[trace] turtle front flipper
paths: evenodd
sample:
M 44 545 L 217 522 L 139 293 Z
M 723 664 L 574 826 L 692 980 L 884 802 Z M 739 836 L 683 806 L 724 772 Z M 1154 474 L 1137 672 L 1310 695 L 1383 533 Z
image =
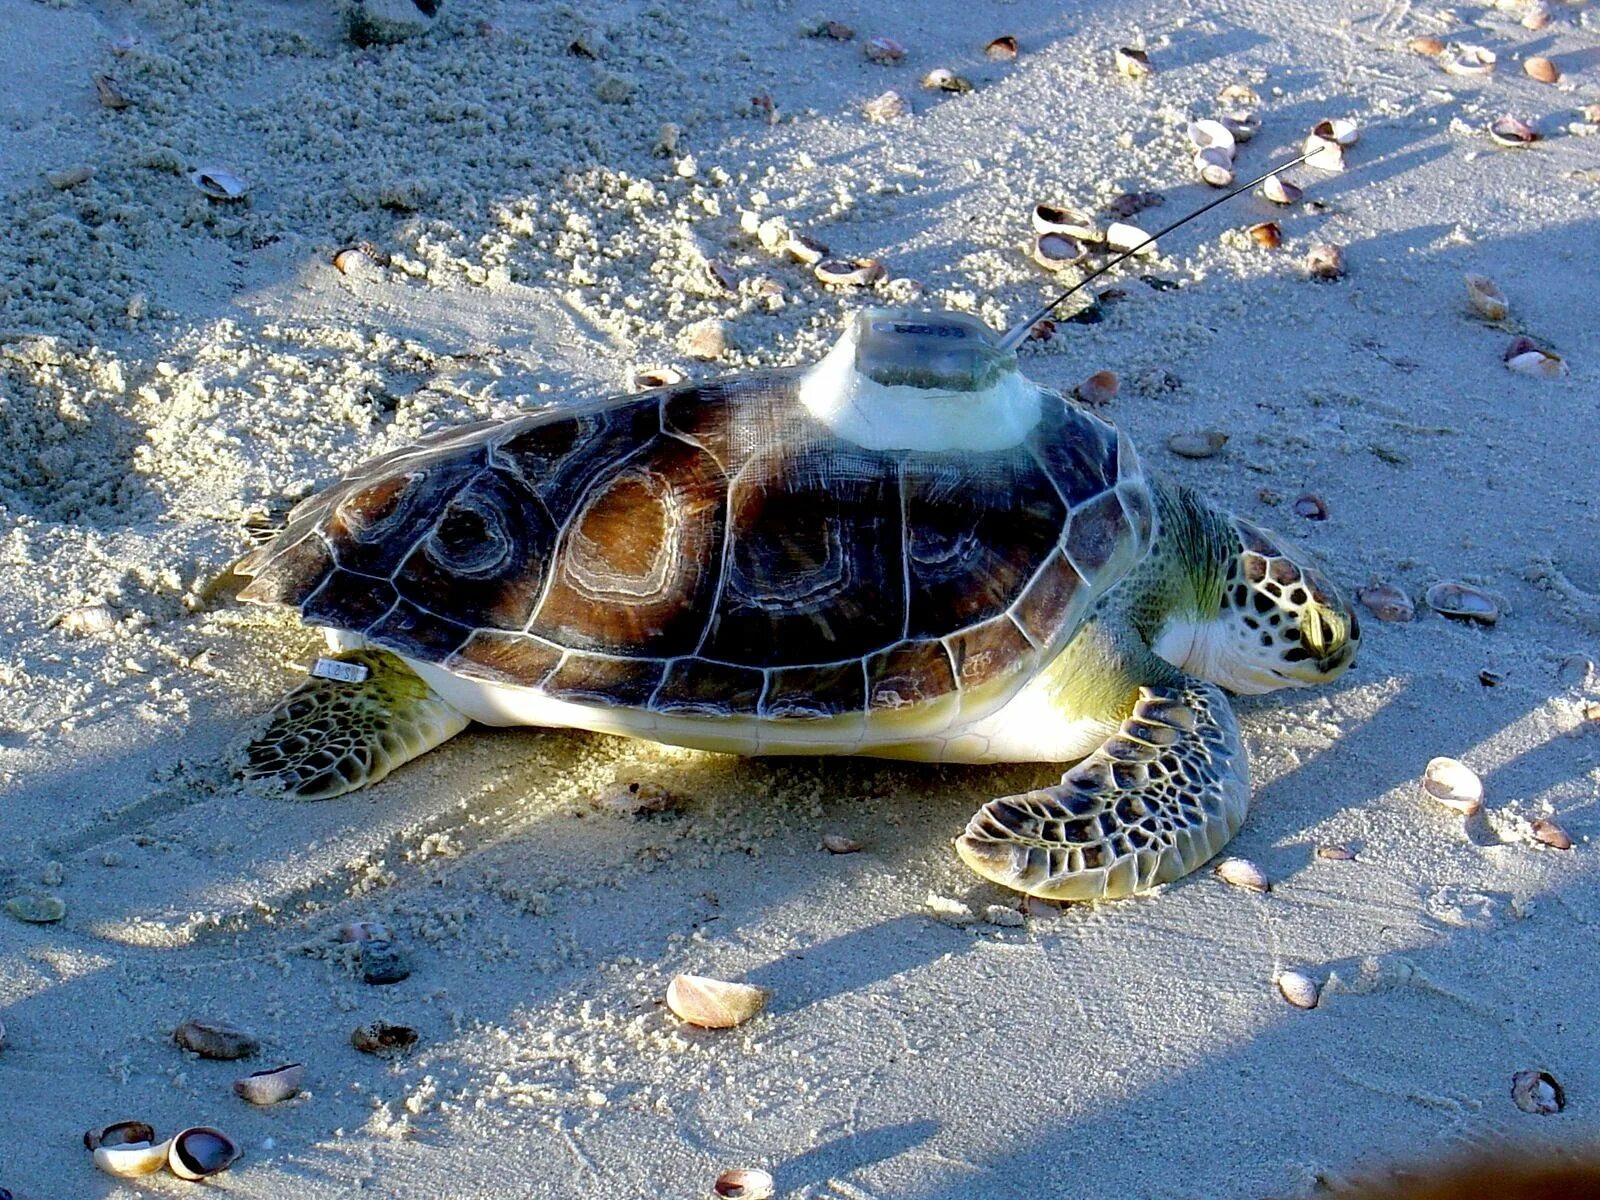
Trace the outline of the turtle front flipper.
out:
M 1056 786 L 994 800 L 977 812 L 956 844 L 959 855 L 977 873 L 1004 886 L 1046 899 L 1085 900 L 1120 898 L 1184 876 L 1219 852 L 1243 823 L 1250 797 L 1247 761 L 1229 703 L 1219 688 L 1196 679 L 1174 686 L 1141 687 L 1131 713 L 1097 750 L 1067 772 Z
M 379 650 L 365 649 L 336 655 L 334 660 L 358 665 L 368 672 L 359 683 L 312 676 L 293 690 L 263 717 L 259 729 L 235 758 L 235 771 L 253 791 L 282 798 L 306 800 L 329 799 L 382 779 L 395 768 L 437 746 L 465 728 L 470 720 L 438 695 L 395 655 Z

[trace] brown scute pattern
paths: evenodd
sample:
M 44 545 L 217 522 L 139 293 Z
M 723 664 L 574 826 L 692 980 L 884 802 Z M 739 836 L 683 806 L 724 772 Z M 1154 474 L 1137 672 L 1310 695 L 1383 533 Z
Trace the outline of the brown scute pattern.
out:
M 960 463 L 908 461 L 903 482 L 910 595 L 909 637 L 932 637 L 994 617 L 1008 609 L 1058 544 L 1067 512 L 1054 486 L 1030 456 L 1021 452 L 974 455 Z
M 389 610 L 400 598 L 388 581 L 343 570 L 333 570 L 322 583 L 301 605 L 302 618 L 307 624 L 322 625 L 362 633 Z
M 875 711 L 894 711 L 934 701 L 956 690 L 955 676 L 949 653 L 941 641 L 935 640 L 906 641 L 867 660 L 868 709 Z
M 518 477 L 493 469 L 480 472 L 456 492 L 432 527 L 416 544 L 395 575 L 396 587 L 409 599 L 436 612 L 447 612 L 471 626 L 519 630 L 526 625 L 542 592 L 545 569 L 556 538 L 554 524 L 538 499 Z
M 1006 615 L 943 639 L 949 650 L 960 686 L 965 689 L 976 688 L 1032 667 L 1036 659 L 1030 644 L 1017 625 Z
M 727 552 L 722 594 L 703 653 L 710 658 L 742 665 L 798 665 L 863 657 L 899 638 L 904 624 L 904 582 L 897 465 L 892 458 L 840 449 L 791 457 L 773 453 L 748 465 L 731 487 Z
M 609 658 L 573 652 L 568 654 L 543 684 L 543 690 L 553 698 L 574 703 L 627 707 L 644 707 L 664 678 L 665 662 L 654 659 L 627 659 Z
M 562 659 L 562 649 L 529 635 L 479 630 L 453 655 L 444 661 L 444 666 L 457 673 L 493 682 L 526 687 L 539 687 Z
M 1074 567 L 1087 578 L 1092 578 L 1102 571 L 1133 534 L 1116 492 L 1111 492 L 1073 511 L 1066 540 L 1066 552 Z
M 761 716 L 772 718 L 823 718 L 849 713 L 860 713 L 865 705 L 865 678 L 861 661 L 856 660 L 841 664 L 800 667 L 772 671 L 759 711 Z
M 651 705 L 656 711 L 685 715 L 756 715 L 765 685 L 765 676 L 761 671 L 711 662 L 696 658 L 682 658 L 671 663 Z
M 1046 394 L 1044 415 L 1026 442 L 1074 512 L 1083 504 L 1114 486 L 1119 477 L 1117 432 L 1112 426 L 1077 406 L 1064 401 L 1057 404 Z
M 354 478 L 327 493 L 330 503 L 321 524 L 339 566 L 374 576 L 389 577 L 412 549 L 420 533 L 434 523 L 462 484 L 477 474 L 483 458 L 481 446 L 473 453 L 461 455 L 445 452 L 405 459 L 395 466 L 396 473 L 374 479 Z
M 1031 640 L 1040 647 L 1050 646 L 1062 632 L 1064 626 L 1075 613 L 1072 602 L 1084 585 L 1083 579 L 1068 561 L 1064 553 L 1057 550 L 1048 559 L 1015 608 L 1013 616 Z
M 463 645 L 472 633 L 471 627 L 439 616 L 401 598 L 398 603 L 368 628 L 364 634 L 370 641 L 401 654 L 425 661 L 441 661 Z
M 702 449 L 662 436 L 637 455 L 608 469 L 595 463 L 594 481 L 565 525 L 558 553 L 549 568 L 552 580 L 529 631 L 565 645 L 626 655 L 663 658 L 692 653 L 700 643 L 716 587 L 723 547 L 726 482 L 716 462 Z
M 532 487 L 559 523 L 571 512 L 599 470 L 614 468 L 660 433 L 658 402 L 653 398 L 630 398 L 610 408 L 594 408 L 574 414 L 559 409 L 515 420 L 507 432 L 494 434 L 489 461 L 506 467 Z
M 312 532 L 303 534 L 297 541 L 285 542 L 282 537 L 248 556 L 233 568 L 239 575 L 253 576 L 252 582 L 239 593 L 242 600 L 258 603 L 295 603 L 318 583 L 333 567 L 332 553 L 320 535 Z

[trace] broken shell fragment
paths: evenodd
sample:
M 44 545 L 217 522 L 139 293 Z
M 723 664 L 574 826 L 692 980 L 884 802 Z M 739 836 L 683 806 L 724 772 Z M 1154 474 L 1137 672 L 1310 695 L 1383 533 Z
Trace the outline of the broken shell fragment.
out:
M 1528 5 L 1522 17 L 1520 22 L 1523 27 L 1532 30 L 1540 30 L 1546 28 L 1552 20 L 1551 10 L 1544 0 L 1536 0 Z
M 1489 321 L 1501 321 L 1508 315 L 1508 303 L 1503 293 L 1494 281 L 1485 276 L 1469 273 L 1465 277 L 1468 305 L 1475 314 Z
M 856 853 L 863 849 L 863 843 L 843 835 L 835 834 L 825 834 L 822 839 L 822 845 L 830 853 L 839 855 Z
M 1322 243 L 1311 248 L 1304 263 L 1309 276 L 1314 279 L 1326 281 L 1338 280 L 1345 272 L 1342 251 L 1339 246 L 1329 243 Z
M 1298 497 L 1293 503 L 1292 507 L 1295 514 L 1307 520 L 1320 521 L 1326 520 L 1329 514 L 1326 503 L 1317 494 L 1307 493 Z
M 1421 786 L 1425 797 L 1464 815 L 1476 813 L 1483 806 L 1483 788 L 1481 779 L 1471 768 L 1455 759 L 1441 756 L 1430 760 L 1426 767 Z
M 1498 621 L 1500 613 L 1498 603 L 1487 594 L 1466 584 L 1452 581 L 1445 581 L 1433 585 L 1427 590 L 1425 598 L 1430 608 L 1444 616 L 1459 620 L 1493 626 Z
M 411 972 L 409 957 L 401 947 L 389 940 L 371 940 L 360 944 L 359 962 L 362 978 L 366 983 L 379 986 L 394 984 L 407 979 Z
M 1124 252 L 1137 250 L 1141 255 L 1152 255 L 1156 253 L 1155 244 L 1144 230 L 1130 223 L 1118 221 L 1110 224 L 1105 231 L 1105 243 L 1116 251 Z
M 1409 622 L 1414 616 L 1414 607 L 1410 598 L 1403 590 L 1390 584 L 1382 583 L 1357 590 L 1357 599 L 1369 609 L 1378 620 L 1391 623 Z
M 807 265 L 813 265 L 827 258 L 830 252 L 829 247 L 818 239 L 802 234 L 791 234 L 783 246 L 784 251 L 795 260 Z
M 341 924 L 336 931 L 337 940 L 342 943 L 359 943 L 377 940 L 392 940 L 394 935 L 390 927 L 380 921 L 354 921 Z
M 17 920 L 32 924 L 50 924 L 62 920 L 66 910 L 65 903 L 58 897 L 47 895 L 24 894 L 11 897 L 5 903 L 5 911 Z
M 1540 134 L 1533 126 L 1515 117 L 1504 115 L 1493 120 L 1488 127 L 1489 136 L 1496 144 L 1510 148 L 1518 148 L 1528 146 L 1540 139 Z
M 1187 136 L 1198 151 L 1213 148 L 1223 151 L 1231 158 L 1234 152 L 1236 140 L 1231 131 L 1220 121 L 1208 119 L 1190 122 L 1187 128 Z
M 670 366 L 635 367 L 631 373 L 629 387 L 631 391 L 639 391 L 675 385 L 685 379 L 682 372 Z
M 1452 75 L 1467 77 L 1487 75 L 1493 71 L 1497 60 L 1496 54 L 1485 47 L 1470 45 L 1460 47 L 1441 58 L 1442 69 Z
M 409 1052 L 419 1042 L 419 1032 L 412 1027 L 377 1021 L 373 1021 L 358 1027 L 352 1033 L 350 1041 L 357 1050 L 382 1057 L 399 1055 Z
M 670 811 L 677 806 L 677 797 L 660 783 L 647 780 L 635 780 L 615 785 L 591 801 L 594 807 L 611 815 L 635 817 L 658 814 Z
M 1571 850 L 1573 846 L 1572 839 L 1559 824 L 1546 818 L 1536 818 L 1531 823 L 1531 829 L 1534 840 L 1558 850 Z
M 1009 35 L 1002 35 L 990 41 L 984 48 L 985 57 L 993 61 L 1010 61 L 1015 59 L 1019 52 L 1019 43 L 1016 37 Z
M 1117 71 L 1126 78 L 1135 79 L 1143 78 L 1151 74 L 1154 68 L 1147 53 L 1142 49 L 1130 47 L 1122 47 L 1115 50 L 1114 61 Z
M 1526 59 L 1523 64 L 1524 72 L 1531 78 L 1542 83 L 1553 84 L 1559 81 L 1562 73 L 1550 58 L 1535 55 Z
M 1295 203 L 1301 199 L 1303 192 L 1301 188 L 1273 173 L 1264 181 L 1262 187 L 1262 195 L 1270 202 L 1281 205 L 1287 205 Z
M 152 1174 L 162 1169 L 168 1161 L 170 1142 L 157 1141 L 155 1130 L 148 1123 L 131 1121 L 108 1126 L 100 1131 L 89 1131 L 84 1135 L 85 1145 L 91 1150 L 96 1167 L 108 1174 L 122 1178 L 134 1178 Z
M 1252 109 L 1260 104 L 1259 94 L 1251 86 L 1241 83 L 1231 83 L 1220 89 L 1216 98 L 1226 104 L 1238 106 L 1242 109 Z
M 1093 374 L 1077 385 L 1074 391 L 1075 396 L 1084 403 L 1096 407 L 1107 405 L 1116 397 L 1120 386 L 1118 377 L 1113 371 L 1103 370 Z
M 1348 147 L 1355 144 L 1359 139 L 1359 130 L 1355 122 L 1348 119 L 1335 118 L 1322 120 L 1315 125 L 1311 131 L 1313 135 L 1327 141 L 1331 141 L 1342 147 Z
M 70 634 L 81 636 L 90 636 L 106 632 L 116 627 L 118 620 L 116 613 L 107 603 L 99 602 L 72 607 L 61 612 L 52 619 L 51 624 Z
M 802 31 L 805 37 L 822 38 L 838 41 L 848 41 L 854 38 L 854 29 L 836 20 L 827 20 L 806 28 Z
M 208 1059 L 233 1060 L 251 1055 L 259 1049 L 259 1041 L 248 1032 L 217 1021 L 191 1017 L 174 1030 L 174 1040 L 180 1046 Z
M 1034 206 L 1031 215 L 1032 225 L 1037 232 L 1043 234 L 1059 234 L 1085 242 L 1099 242 L 1104 236 L 1098 224 L 1092 216 L 1074 208 L 1041 203 Z
M 247 194 L 250 185 L 246 180 L 225 168 L 219 167 L 203 167 L 191 173 L 189 178 L 195 186 L 213 200 L 234 201 L 241 199 Z
M 1524 1070 L 1515 1073 L 1512 1079 L 1511 1095 L 1516 1106 L 1524 1112 L 1536 1115 L 1551 1115 L 1561 1112 L 1565 1106 L 1564 1089 L 1552 1075 L 1543 1071 Z
M 1280 225 L 1273 221 L 1259 223 L 1249 227 L 1248 232 L 1254 242 L 1259 246 L 1266 249 L 1276 249 L 1280 247 L 1282 240 L 1282 233 Z
M 1279 989 L 1285 1000 L 1296 1007 L 1304 1009 L 1312 1009 L 1317 1006 L 1320 994 L 1320 986 L 1308 976 L 1298 971 L 1290 970 L 1280 974 L 1277 981 Z
M 870 121 L 877 123 L 886 123 L 906 116 L 909 111 L 909 107 L 903 97 L 897 92 L 889 90 L 865 102 L 862 107 L 863 114 Z
M 1202 180 L 1210 186 L 1221 188 L 1231 186 L 1235 179 L 1231 152 L 1215 147 L 1208 147 L 1197 152 L 1193 161 L 1198 174 Z
M 1307 137 L 1304 144 L 1305 160 L 1306 164 L 1315 168 L 1330 172 L 1342 172 L 1345 166 L 1343 154 L 1344 148 L 1337 142 L 1313 133 Z
M 1437 57 L 1444 53 L 1446 45 L 1442 39 L 1429 35 L 1412 37 L 1407 43 L 1407 48 L 1413 52 L 1424 56 Z
M 666 992 L 666 1003 L 674 1014 L 689 1024 L 708 1029 L 722 1029 L 735 1027 L 751 1019 L 763 1009 L 770 994 L 767 990 L 749 985 L 681 973 L 671 981 Z
M 891 65 L 902 61 L 906 54 L 906 49 L 902 44 L 891 38 L 880 36 L 869 39 L 864 45 L 864 53 L 870 61 L 883 65 Z
M 253 1073 L 234 1081 L 232 1087 L 236 1095 L 252 1104 L 264 1106 L 274 1104 L 293 1097 L 299 1093 L 304 1076 L 304 1064 L 290 1063 L 268 1070 Z
M 1243 858 L 1231 857 L 1223 860 L 1214 869 L 1214 874 L 1229 885 L 1253 892 L 1264 893 L 1270 892 L 1271 884 L 1264 872 L 1256 863 Z
M 1088 248 L 1075 238 L 1060 233 L 1046 233 L 1034 239 L 1030 252 L 1034 261 L 1048 270 L 1062 270 L 1081 262 L 1088 256 Z
M 862 287 L 869 286 L 882 280 L 888 274 L 882 263 L 872 259 L 836 260 L 819 261 L 813 268 L 813 275 L 825 285 Z
M 1168 449 L 1173 453 L 1185 458 L 1194 459 L 1205 459 L 1215 456 L 1224 448 L 1230 436 L 1214 429 L 1196 432 L 1183 432 L 1172 435 L 1167 442 Z
M 117 83 L 112 77 L 102 74 L 95 74 L 92 78 L 96 90 L 98 102 L 102 107 L 116 111 L 124 110 L 131 106 L 131 101 L 121 90 Z
M 1518 373 L 1546 379 L 1558 378 L 1567 374 L 1568 370 L 1566 363 L 1561 357 L 1545 349 L 1535 346 L 1508 356 L 1505 360 L 1505 364 L 1508 369 Z
M 1329 861 L 1353 861 L 1356 857 L 1356 852 L 1346 846 L 1335 844 L 1326 844 L 1318 847 L 1315 854 L 1318 859 Z
M 753 1168 L 737 1168 L 722 1172 L 714 1182 L 711 1195 L 719 1200 L 767 1200 L 775 1194 L 775 1183 L 769 1172 Z
M 921 82 L 924 89 L 937 90 L 959 94 L 970 93 L 973 89 L 971 82 L 945 68 L 936 68 L 923 77 Z
M 1236 144 L 1248 143 L 1261 129 L 1261 118 L 1253 112 L 1245 111 L 1225 112 L 1219 120 L 1232 136 Z
M 342 275 L 362 275 L 368 273 L 376 263 L 361 247 L 350 247 L 339 250 L 334 256 L 332 261 L 334 266 Z
M 241 1152 L 235 1142 L 219 1130 L 209 1127 L 192 1127 L 181 1131 L 170 1140 L 167 1164 L 172 1173 L 183 1179 L 193 1181 L 209 1178 L 226 1170 L 237 1160 Z

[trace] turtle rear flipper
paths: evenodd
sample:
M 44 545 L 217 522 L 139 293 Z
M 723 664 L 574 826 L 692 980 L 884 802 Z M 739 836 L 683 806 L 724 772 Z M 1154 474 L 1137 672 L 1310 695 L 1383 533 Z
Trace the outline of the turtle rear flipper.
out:
M 234 769 L 252 791 L 285 799 L 327 800 L 379 780 L 404 763 L 426 752 L 465 728 L 470 720 L 438 695 L 394 654 L 367 648 L 335 656 L 335 660 L 366 667 L 366 677 L 358 683 L 312 677 L 294 689 L 264 716 L 257 732 L 235 757 Z
M 1250 796 L 1247 762 L 1229 704 L 1220 689 L 1195 679 L 1174 687 L 1141 687 L 1131 714 L 1095 752 L 1067 772 L 1056 786 L 994 800 L 979 810 L 955 845 L 961 857 L 975 872 L 1007 887 L 1047 899 L 1088 900 L 1119 898 L 1186 875 L 1221 850 L 1243 822 Z

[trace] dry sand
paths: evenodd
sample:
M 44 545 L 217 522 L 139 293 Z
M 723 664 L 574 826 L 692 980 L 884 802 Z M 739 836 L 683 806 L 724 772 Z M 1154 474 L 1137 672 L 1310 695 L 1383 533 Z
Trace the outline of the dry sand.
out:
M 1535 32 L 1516 9 L 1268 0 L 775 5 L 446 1 L 435 27 L 401 46 L 352 49 L 331 5 L 304 0 L 1 0 L 0 185 L 0 886 L 65 898 L 60 925 L 0 921 L 0 1182 L 22 1200 L 188 1193 L 170 1176 L 124 1186 L 92 1169 L 80 1131 L 117 1118 L 226 1127 L 246 1151 L 219 1189 L 247 1197 L 698 1196 L 724 1166 L 766 1165 L 786 1196 L 1298 1197 L 1390 1156 L 1424 1156 L 1492 1134 L 1574 1140 L 1600 1124 L 1597 846 L 1600 829 L 1600 685 L 1562 659 L 1600 653 L 1596 487 L 1600 145 L 1577 116 L 1600 97 L 1600 9 L 1565 3 Z M 1253 812 L 1232 850 L 1260 862 L 1276 886 L 1256 897 L 1202 872 L 1147 899 L 962 925 L 929 913 L 930 893 L 981 913 L 1015 899 L 966 875 L 947 843 L 981 801 L 1055 777 L 1052 768 L 932 769 L 846 762 L 746 763 L 561 732 L 470 732 L 366 793 L 297 808 L 247 801 L 219 765 L 230 738 L 302 673 L 318 642 L 289 618 L 216 599 L 206 585 L 245 545 L 243 529 L 363 458 L 444 424 L 622 387 L 632 365 L 674 363 L 694 373 L 813 358 L 866 296 L 827 293 L 745 230 L 770 218 L 891 266 L 890 297 L 977 311 L 999 327 L 1039 302 L 1048 284 L 1021 252 L 1034 201 L 1102 203 L 1124 189 L 1164 191 L 1162 218 L 1199 202 L 1183 130 L 1237 80 L 1261 92 L 1263 131 L 1240 155 L 1246 171 L 1291 151 L 1317 118 L 1353 115 L 1365 131 L 1345 176 L 1300 172 L 1318 206 L 1283 213 L 1284 250 L 1256 250 L 1238 230 L 1272 215 L 1258 199 L 1203 217 L 1142 272 L 1168 280 L 1026 349 L 1026 370 L 1061 389 L 1104 367 L 1125 380 L 1112 411 L 1153 464 L 1313 548 L 1347 586 L 1467 579 L 1503 599 L 1499 627 L 1369 621 L 1359 668 L 1330 689 L 1241 703 L 1257 781 Z M 229 1094 L 234 1066 L 186 1058 L 169 1031 L 197 1012 L 244 1023 L 265 1040 L 260 1062 L 306 1061 L 307 1095 L 253 1110 Z M 770 1012 L 731 1034 L 681 1028 L 658 1001 L 680 969 L 752 980 L 775 990 Z M 382 990 L 361 983 L 331 931 L 363 916 L 396 924 L 416 958 L 411 979 Z M 1460 756 L 1485 776 L 1488 818 L 1471 826 L 1417 798 L 1416 776 L 1434 754 Z M 616 780 L 660 779 L 686 799 L 682 813 L 632 822 L 593 814 L 585 801 Z M 1403 47 L 1422 32 L 1495 48 L 1494 75 L 1456 79 Z M 350 1028 L 379 1016 L 420 1028 L 418 1052 L 388 1065 L 349 1048 Z M 1549 382 L 1511 375 L 1500 351 L 1524 329 L 1567 355 L 1571 375 Z M 1538 1118 L 1511 1105 L 1508 1080 L 1520 1068 L 1548 1069 L 1566 1086 L 1566 1112 Z M 1499 280 L 1513 319 L 1495 329 L 1464 311 L 1463 272 Z M 1504 110 L 1537 119 L 1547 139 L 1524 151 L 1497 150 L 1482 127 Z M 679 336 L 704 318 L 724 318 L 733 344 L 717 363 L 689 362 Z M 207 201 L 186 174 L 216 163 L 252 181 L 247 204 Z M 1348 278 L 1313 284 L 1297 264 L 1318 240 L 1345 246 Z M 1229 432 L 1223 457 L 1189 463 L 1163 449 L 1174 432 Z M 1315 1011 L 1289 1008 L 1272 981 L 1293 967 L 1326 985 Z M 1143 42 L 1159 70 L 1135 84 L 1109 70 L 1114 46 Z M 971 77 L 972 95 L 923 92 L 917 79 L 939 65 Z M 870 125 L 860 104 L 893 86 L 912 115 Z M 389 264 L 341 275 L 332 253 L 364 240 Z M 95 634 L 54 619 L 76 605 L 106 605 L 115 624 Z M 1555 817 L 1578 843 L 1561 852 L 1531 839 L 1535 817 Z M 1549 53 L 1568 75 L 1549 87 L 1519 70 L 1526 54 Z M 1001 32 L 1022 42 L 1014 64 L 986 62 L 980 47 Z M 863 38 L 904 42 L 903 65 L 868 63 Z M 825 17 L 857 28 L 849 44 L 800 35 Z M 112 76 L 132 106 L 101 108 L 94 73 Z M 827 831 L 866 843 L 854 857 L 821 852 Z M 1326 499 L 1325 523 L 1290 511 L 1307 490 Z M 58 191 L 44 175 L 82 165 L 93 178 Z M 1316 860 L 1327 841 L 1355 847 L 1354 862 Z M 739 277 L 733 294 L 709 280 L 707 259 Z M 654 154 L 665 123 L 680 129 L 675 153 Z

